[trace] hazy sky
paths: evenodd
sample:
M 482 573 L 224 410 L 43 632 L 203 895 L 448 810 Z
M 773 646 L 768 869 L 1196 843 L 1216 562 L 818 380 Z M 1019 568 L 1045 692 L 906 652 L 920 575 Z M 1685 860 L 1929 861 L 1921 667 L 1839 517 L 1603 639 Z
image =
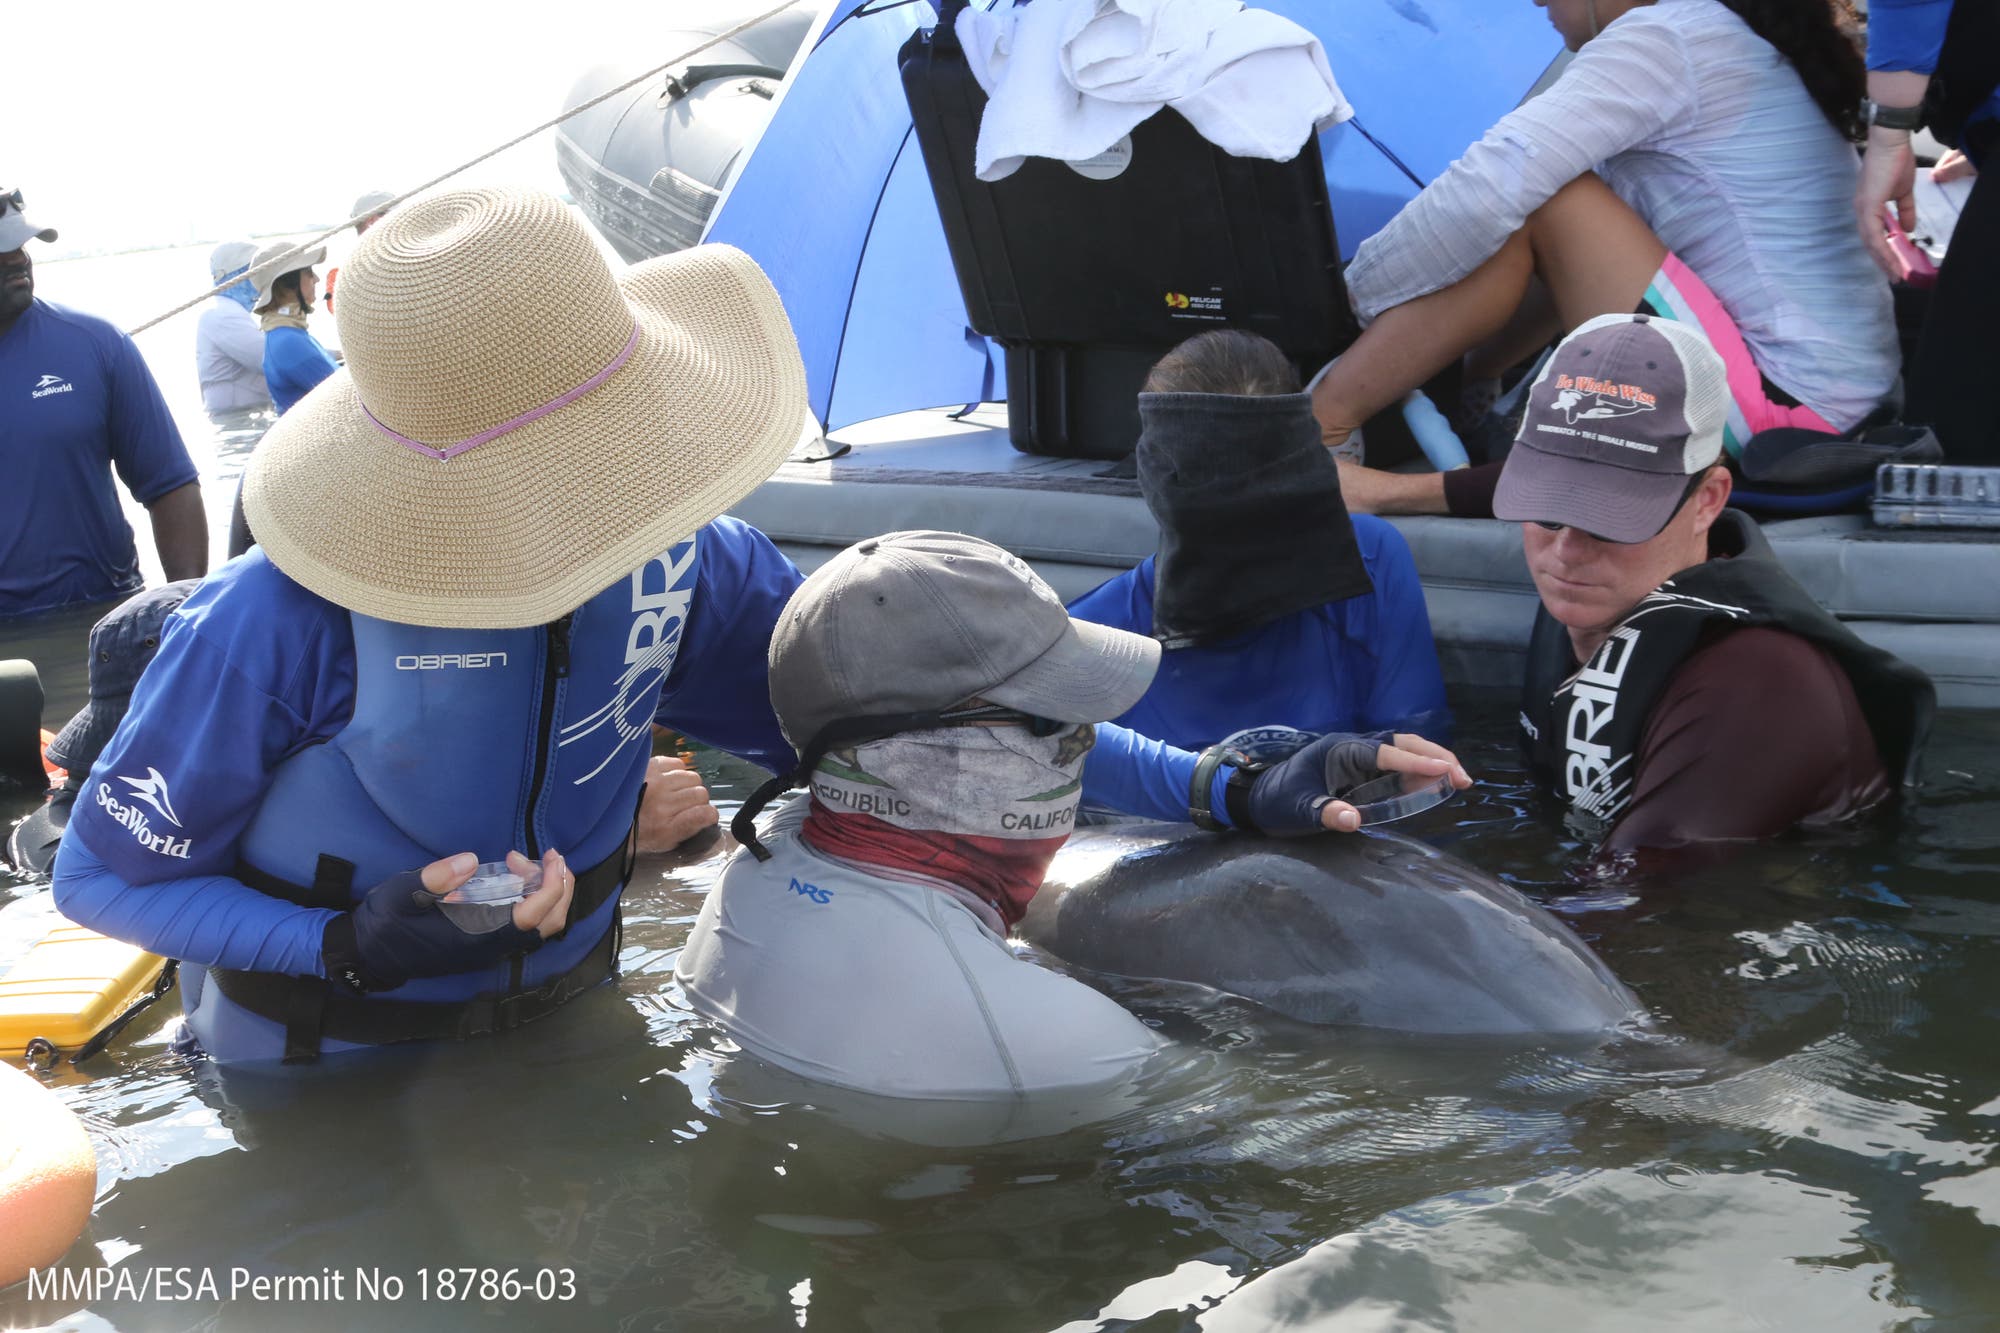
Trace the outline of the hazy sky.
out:
M 139 4 L 112 1 L 17 17 L 0 83 L 0 187 L 22 186 L 33 218 L 63 233 L 47 256 L 222 239 L 337 222 L 363 190 L 408 188 L 558 113 L 582 72 L 609 63 L 633 75 L 689 46 L 674 30 L 720 12 L 749 14 L 770 6 L 749 0 L 561 0 L 554 4 L 504 7 L 422 0 L 348 0 L 318 7 L 210 0 Z M 549 132 L 459 179 L 517 180 L 561 190 Z

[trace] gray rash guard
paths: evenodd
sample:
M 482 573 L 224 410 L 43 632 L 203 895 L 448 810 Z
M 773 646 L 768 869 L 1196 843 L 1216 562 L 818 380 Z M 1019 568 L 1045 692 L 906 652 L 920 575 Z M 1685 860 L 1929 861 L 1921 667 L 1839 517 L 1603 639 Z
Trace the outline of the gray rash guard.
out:
M 746 1052 L 816 1082 L 890 1097 L 941 1099 L 1000 1098 L 1109 1085 L 1132 1071 L 1162 1044 L 1149 1028 L 1099 991 L 1024 959 L 949 887 L 930 880 L 894 879 L 821 855 L 799 839 L 808 804 L 801 798 L 777 814 L 763 840 L 773 859 L 760 863 L 744 850 L 730 862 L 705 902 L 675 970 L 692 1007 L 718 1022 Z

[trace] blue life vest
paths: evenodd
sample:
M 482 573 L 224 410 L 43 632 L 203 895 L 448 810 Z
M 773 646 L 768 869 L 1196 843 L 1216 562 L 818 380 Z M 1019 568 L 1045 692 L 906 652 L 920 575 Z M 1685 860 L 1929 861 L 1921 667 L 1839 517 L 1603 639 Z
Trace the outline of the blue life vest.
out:
M 550 626 L 507 630 L 434 629 L 352 615 L 356 704 L 342 730 L 282 762 L 239 846 L 245 882 L 339 911 L 391 876 L 465 850 L 494 862 L 516 849 L 533 858 L 555 846 L 580 878 L 603 862 L 619 878 L 595 909 L 537 950 L 478 972 L 415 979 L 392 991 L 357 999 L 321 978 L 287 979 L 285 986 L 334 997 L 342 1009 L 374 1005 L 381 1014 L 413 1002 L 434 1006 L 513 996 L 551 986 L 605 948 L 616 921 L 623 855 L 650 750 L 651 721 L 688 624 L 699 567 L 698 537 L 678 545 Z M 230 999 L 202 967 L 183 971 L 186 1018 L 201 1047 L 220 1060 L 275 1058 L 287 1053 L 287 1024 Z M 318 1048 L 336 1052 L 374 1043 L 341 1039 L 332 1023 Z M 272 994 L 272 974 L 223 973 L 223 984 L 253 978 Z M 324 858 L 337 858 L 340 883 L 328 885 Z

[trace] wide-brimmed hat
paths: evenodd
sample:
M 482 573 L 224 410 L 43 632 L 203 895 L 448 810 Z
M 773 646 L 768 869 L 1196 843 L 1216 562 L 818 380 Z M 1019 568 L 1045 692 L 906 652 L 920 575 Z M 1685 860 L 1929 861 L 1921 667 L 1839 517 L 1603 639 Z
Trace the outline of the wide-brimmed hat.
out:
M 1150 685 L 1160 661 L 1160 644 L 1150 637 L 1071 619 L 1057 594 L 1018 557 L 981 539 L 945 531 L 905 531 L 865 540 L 839 553 L 805 580 L 780 614 L 769 652 L 769 689 L 774 712 L 787 739 L 802 752 L 829 723 L 857 718 L 941 711 L 974 698 L 1059 722 L 1094 723 L 1117 717 L 1136 704 Z
M 53 243 L 59 238 L 55 228 L 43 227 L 27 218 L 23 211 L 25 206 L 22 191 L 17 187 L 0 190 L 0 253 L 8 253 L 22 248 L 29 239 L 38 239 L 46 243 Z
M 1730 398 L 1725 365 L 1702 333 L 1685 323 L 1643 315 L 1610 314 L 1585 322 L 1559 344 L 1529 391 L 1523 422 L 1494 493 L 1493 512 L 1498 518 L 1566 525 L 1618 543 L 1636 543 L 1657 536 L 1685 500 L 1691 477 L 1719 462 Z
M 254 243 L 241 240 L 220 242 L 210 254 L 210 268 L 212 281 L 218 284 L 253 265 L 260 252 Z
M 125 600 L 97 621 L 90 632 L 88 666 L 89 700 L 51 740 L 45 752 L 50 761 L 79 775 L 88 771 L 125 716 L 138 679 L 157 653 L 166 620 L 185 601 L 200 580 L 186 579 L 145 590 Z
M 350 207 L 349 214 L 351 218 L 364 219 L 383 213 L 385 207 L 395 199 L 395 193 L 384 190 L 371 190 L 359 195 Z
M 342 268 L 337 319 L 348 363 L 293 407 L 263 439 L 245 474 L 244 511 L 265 553 L 287 576 L 346 609 L 393 621 L 446 628 L 507 628 L 549 623 L 710 522 L 769 476 L 799 439 L 808 412 L 802 361 L 777 293 L 753 261 L 731 246 L 699 246 L 637 265 L 614 278 L 581 221 L 550 194 L 517 187 L 445 191 L 404 204 L 362 238 Z
M 40 875 L 49 873 L 81 789 L 81 779 L 73 774 L 64 786 L 50 793 L 46 800 L 18 822 L 9 832 L 4 847 L 5 860 L 20 871 Z
M 292 242 L 279 242 L 260 248 L 252 259 L 250 272 L 246 275 L 257 291 L 251 307 L 253 312 L 260 312 L 272 302 L 274 284 L 286 274 L 311 268 L 325 262 L 327 251 L 323 245 L 295 254 L 296 245 Z
M 67 782 L 17 825 L 7 840 L 6 859 L 25 872 L 46 873 L 52 863 L 76 799 L 91 768 L 129 709 L 131 694 L 142 672 L 156 655 L 165 622 L 199 583 L 191 578 L 135 594 L 99 620 L 90 632 L 88 666 L 89 700 L 45 747 L 48 761 L 68 771 Z

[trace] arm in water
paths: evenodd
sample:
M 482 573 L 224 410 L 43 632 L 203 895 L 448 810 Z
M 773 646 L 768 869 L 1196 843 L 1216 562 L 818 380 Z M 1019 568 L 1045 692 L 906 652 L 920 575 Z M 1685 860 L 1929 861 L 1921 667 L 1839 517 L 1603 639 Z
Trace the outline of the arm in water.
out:
M 1364 770 L 1371 760 L 1375 771 L 1440 776 L 1450 772 L 1458 789 L 1472 782 L 1450 751 L 1414 735 L 1401 734 L 1385 739 L 1332 735 L 1326 737 L 1258 775 L 1248 799 L 1248 811 L 1258 831 L 1279 835 L 1297 835 L 1321 830 L 1350 831 L 1360 826 L 1354 808 L 1331 793 L 1374 775 Z M 1190 791 L 1199 756 L 1108 723 L 1101 723 L 1083 774 L 1084 801 L 1153 819 L 1184 822 L 1190 818 Z M 1227 786 L 1230 768 L 1220 765 L 1210 781 L 1209 808 L 1221 824 L 1237 825 L 1228 811 Z M 1351 760 L 1355 745 L 1363 741 L 1374 747 L 1357 768 Z
M 798 759 L 779 729 L 769 701 L 768 654 L 772 633 L 784 606 L 803 579 L 796 567 L 761 533 L 735 519 L 722 518 L 702 532 L 702 566 L 683 649 L 665 685 L 654 721 L 776 772 L 788 772 Z M 1084 795 L 1088 802 L 1151 818 L 1181 822 L 1189 819 L 1190 787 L 1199 756 L 1105 722 L 1097 727 L 1097 743 L 1084 767 Z M 1445 758 L 1408 752 L 1413 771 L 1442 773 L 1456 766 L 1449 753 L 1432 746 Z M 1320 826 L 1334 830 L 1346 803 L 1330 802 L 1319 812 Z M 1212 808 L 1221 813 L 1228 774 L 1224 768 L 1211 783 Z M 1382 765 L 1386 770 L 1405 762 L 1399 757 Z

